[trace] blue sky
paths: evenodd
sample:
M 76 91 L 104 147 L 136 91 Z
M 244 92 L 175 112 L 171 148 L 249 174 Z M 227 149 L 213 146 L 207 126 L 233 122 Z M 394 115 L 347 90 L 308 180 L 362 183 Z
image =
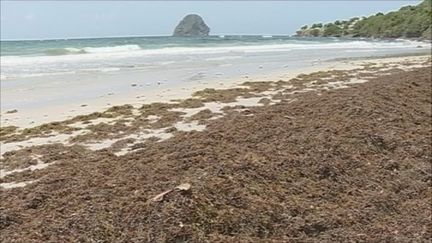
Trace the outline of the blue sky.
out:
M 352 1 L 257 1 L 253 2 L 243 1 L 208 1 L 172 1 L 168 2 L 156 1 L 93 1 L 1 1 L 1 39 L 37 39 L 87 37 L 161 35 L 170 35 L 178 21 L 185 15 L 189 13 L 199 13 L 211 29 L 211 34 L 293 34 L 301 26 L 316 22 L 326 22 L 358 16 L 367 16 L 380 11 L 386 12 L 398 9 L 402 6 L 419 4 L 420 0 L 404 1 L 380 1 L 376 0 Z

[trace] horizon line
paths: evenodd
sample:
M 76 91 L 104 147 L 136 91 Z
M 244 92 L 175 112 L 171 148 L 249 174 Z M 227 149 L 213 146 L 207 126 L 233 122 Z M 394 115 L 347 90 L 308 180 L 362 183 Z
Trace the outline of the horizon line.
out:
M 174 37 L 171 35 L 117 35 L 113 36 L 98 36 L 90 37 L 92 36 L 84 37 L 64 37 L 42 38 L 28 38 L 18 39 L 14 38 L 8 39 L 1 39 L 0 37 L 0 41 L 35 41 L 56 40 L 68 40 L 89 39 L 93 39 L 114 38 L 123 38 L 144 37 Z M 243 34 L 239 33 L 241 34 L 213 34 L 206 37 L 212 37 L 231 36 L 293 36 L 293 34 L 256 34 L 258 33 L 252 34 Z

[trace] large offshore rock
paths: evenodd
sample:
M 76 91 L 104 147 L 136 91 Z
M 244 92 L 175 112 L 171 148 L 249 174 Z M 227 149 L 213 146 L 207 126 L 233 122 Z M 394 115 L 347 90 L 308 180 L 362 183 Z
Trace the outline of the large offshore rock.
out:
M 174 31 L 173 36 L 187 37 L 200 36 L 208 36 L 210 31 L 210 29 L 205 23 L 201 16 L 200 16 L 196 14 L 189 14 L 183 18 L 177 26 Z

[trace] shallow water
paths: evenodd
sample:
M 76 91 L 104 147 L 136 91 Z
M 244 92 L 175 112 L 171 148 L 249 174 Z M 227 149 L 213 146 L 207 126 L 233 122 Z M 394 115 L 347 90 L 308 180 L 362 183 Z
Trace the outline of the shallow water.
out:
M 330 59 L 387 55 L 392 54 L 421 53 L 429 50 L 430 44 L 404 40 L 385 41 L 330 38 L 296 38 L 284 36 L 263 37 L 259 36 L 229 36 L 221 37 L 216 36 L 205 38 L 143 37 L 60 40 L 20 41 L 1 41 L 1 111 L 29 109 L 71 104 L 78 107 L 98 98 L 104 98 L 105 104 L 119 97 L 126 97 L 125 102 L 129 103 L 133 98 L 138 102 L 146 101 L 146 97 L 139 98 L 144 92 L 163 95 L 160 90 L 196 84 L 204 85 L 217 82 L 224 88 L 223 80 L 236 79 L 247 81 L 250 76 L 279 72 L 288 73 L 299 68 L 316 66 Z
M 329 51 L 338 55 L 347 56 L 363 53 L 398 53 L 402 50 L 415 49 L 419 46 L 428 47 L 423 43 L 405 40 L 383 41 L 332 38 L 298 38 L 286 36 L 226 36 L 222 37 L 215 36 L 204 38 L 150 37 L 103 38 L 91 39 L 55 40 L 15 41 L 1 41 L 1 50 L 2 80 L 17 78 L 37 77 L 50 75 L 115 72 L 125 70 L 145 70 L 160 67 L 195 66 L 197 61 L 206 63 L 219 62 L 235 63 L 244 59 L 248 60 L 257 56 L 277 56 L 288 53 L 296 57 L 313 56 L 319 58 L 320 51 Z

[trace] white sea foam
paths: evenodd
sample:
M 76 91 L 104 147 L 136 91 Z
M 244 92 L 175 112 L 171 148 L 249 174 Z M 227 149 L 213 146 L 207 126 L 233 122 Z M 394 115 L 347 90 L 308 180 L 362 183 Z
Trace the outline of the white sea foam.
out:
M 120 58 L 154 55 L 172 55 L 195 54 L 208 54 L 229 53 L 234 51 L 239 52 L 276 52 L 309 49 L 373 49 L 414 47 L 421 46 L 427 49 L 431 45 L 423 42 L 411 41 L 385 42 L 352 41 L 350 42 L 326 43 L 316 44 L 277 44 L 255 45 L 226 46 L 212 47 L 172 47 L 156 49 L 143 49 L 136 45 L 128 45 L 109 47 L 88 47 L 80 49 L 74 48 L 68 48 L 76 52 L 84 49 L 87 54 L 79 55 L 45 56 L 1 56 L 2 66 L 35 63 L 48 63 L 62 61 L 93 60 L 102 59 L 109 57 Z
M 224 56 L 222 57 L 207 58 L 204 60 L 209 61 L 219 61 L 228 60 L 239 59 L 243 57 L 241 56 Z
M 87 47 L 82 49 L 87 53 L 108 53 L 121 52 L 125 52 L 132 51 L 141 50 L 141 47 L 137 45 L 120 45 L 122 46 L 103 47 Z
M 90 70 L 94 70 L 103 72 L 120 70 L 124 66 L 129 66 L 134 67 L 150 65 L 168 65 L 180 60 L 184 62 L 187 59 L 198 59 L 206 61 L 238 59 L 244 55 L 264 53 L 281 53 L 295 51 L 341 50 L 347 52 L 367 52 L 370 50 L 378 50 L 419 49 L 417 48 L 429 49 L 432 45 L 422 42 L 401 40 L 391 42 L 358 40 L 357 41 L 317 42 L 296 42 L 281 44 L 270 43 L 258 45 L 240 45 L 204 47 L 168 47 L 156 49 L 144 49 L 137 45 L 124 45 L 100 47 L 68 48 L 64 48 L 67 52 L 74 55 L 64 54 L 54 51 L 52 55 L 38 56 L 1 56 L 2 78 L 29 77 L 69 73 Z

